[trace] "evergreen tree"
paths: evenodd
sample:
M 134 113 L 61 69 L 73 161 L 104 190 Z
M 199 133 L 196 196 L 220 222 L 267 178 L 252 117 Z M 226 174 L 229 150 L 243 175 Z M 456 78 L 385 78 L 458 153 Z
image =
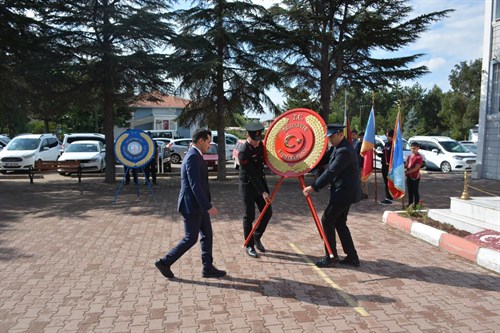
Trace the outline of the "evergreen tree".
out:
M 191 100 L 178 119 L 184 125 L 196 124 L 217 129 L 218 137 L 224 137 L 224 127 L 234 121 L 234 115 L 243 114 L 245 110 L 251 110 L 257 114 L 265 111 L 262 103 L 278 113 L 277 108 L 265 92 L 279 81 L 278 74 L 266 67 L 267 63 L 252 47 L 265 8 L 253 4 L 248 0 L 238 1 L 212 0 L 214 1 L 192 1 L 197 4 L 190 9 L 176 11 L 177 19 L 180 25 L 180 33 L 172 42 L 175 50 L 171 58 L 172 67 L 170 69 L 173 78 L 180 80 L 179 93 L 189 95 Z M 225 160 L 225 140 L 219 140 L 218 145 L 219 160 L 218 179 L 224 179 L 226 175 Z
M 427 72 L 427 67 L 408 68 L 421 54 L 389 58 L 377 58 L 372 55 L 375 50 L 397 51 L 413 42 L 434 22 L 446 16 L 451 10 L 435 12 L 408 19 L 413 8 L 405 0 L 283 0 L 281 6 L 275 5 L 270 10 L 278 27 L 271 31 L 266 41 L 269 45 L 268 52 L 275 56 L 275 63 L 294 84 L 311 90 L 312 94 L 319 94 L 321 107 L 320 114 L 327 121 L 329 117 L 332 97 L 344 86 L 354 89 L 366 87 L 375 90 L 391 85 L 395 81 L 416 78 Z
M 107 145 L 106 160 L 106 182 L 115 182 L 115 158 L 113 153 L 114 139 L 113 129 L 115 110 L 127 107 L 132 100 L 141 93 L 155 91 L 162 93 L 168 92 L 170 88 L 165 76 L 167 67 L 165 55 L 159 53 L 167 44 L 173 32 L 169 23 L 168 7 L 171 2 L 162 0 L 69 0 L 65 1 L 55 0 L 43 0 L 36 3 L 32 9 L 40 20 L 51 28 L 49 36 L 53 43 L 53 48 L 66 60 L 79 92 L 78 97 L 92 105 L 96 98 L 99 103 L 103 119 Z

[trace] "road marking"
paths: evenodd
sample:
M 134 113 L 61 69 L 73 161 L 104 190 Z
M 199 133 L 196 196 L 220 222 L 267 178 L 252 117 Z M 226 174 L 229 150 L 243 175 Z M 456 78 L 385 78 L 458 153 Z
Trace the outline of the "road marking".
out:
M 288 244 L 294 249 L 296 253 L 300 255 L 306 263 L 312 267 L 321 278 L 335 290 L 344 301 L 358 313 L 362 316 L 366 317 L 371 315 L 361 306 L 348 294 L 341 289 L 327 274 L 313 263 L 297 246 L 292 243 Z

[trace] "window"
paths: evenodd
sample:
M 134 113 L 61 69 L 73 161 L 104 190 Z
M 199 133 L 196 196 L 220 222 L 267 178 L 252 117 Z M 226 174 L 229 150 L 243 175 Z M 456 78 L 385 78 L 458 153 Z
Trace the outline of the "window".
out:
M 491 93 L 491 107 L 489 111 L 491 113 L 499 113 L 500 111 L 500 64 L 498 63 L 497 63 L 493 65 L 493 81 Z M 500 3 L 500 0 L 496 3 Z
M 494 6 L 493 9 L 494 13 L 493 13 L 495 21 L 500 19 L 500 0 L 495 0 Z

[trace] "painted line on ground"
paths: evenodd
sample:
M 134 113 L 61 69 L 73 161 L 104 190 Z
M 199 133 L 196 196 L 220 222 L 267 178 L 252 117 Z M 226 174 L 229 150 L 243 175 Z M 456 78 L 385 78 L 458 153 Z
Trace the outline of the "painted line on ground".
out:
M 364 317 L 371 315 L 361 306 L 348 294 L 341 289 L 325 272 L 318 267 L 306 256 L 302 250 L 298 248 L 294 243 L 288 243 L 294 249 L 296 253 L 300 255 L 307 264 L 311 266 L 322 279 L 336 291 L 343 300 L 359 314 Z

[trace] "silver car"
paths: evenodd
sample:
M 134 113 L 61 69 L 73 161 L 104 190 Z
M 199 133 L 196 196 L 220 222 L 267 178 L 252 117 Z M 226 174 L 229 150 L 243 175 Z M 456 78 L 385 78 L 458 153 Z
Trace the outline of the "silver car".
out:
M 172 140 L 167 146 L 168 149 L 170 149 L 171 158 L 171 162 L 175 164 L 177 164 L 181 162 L 186 153 L 190 146 L 192 139 L 188 138 L 183 138 L 185 139 L 180 139 Z

